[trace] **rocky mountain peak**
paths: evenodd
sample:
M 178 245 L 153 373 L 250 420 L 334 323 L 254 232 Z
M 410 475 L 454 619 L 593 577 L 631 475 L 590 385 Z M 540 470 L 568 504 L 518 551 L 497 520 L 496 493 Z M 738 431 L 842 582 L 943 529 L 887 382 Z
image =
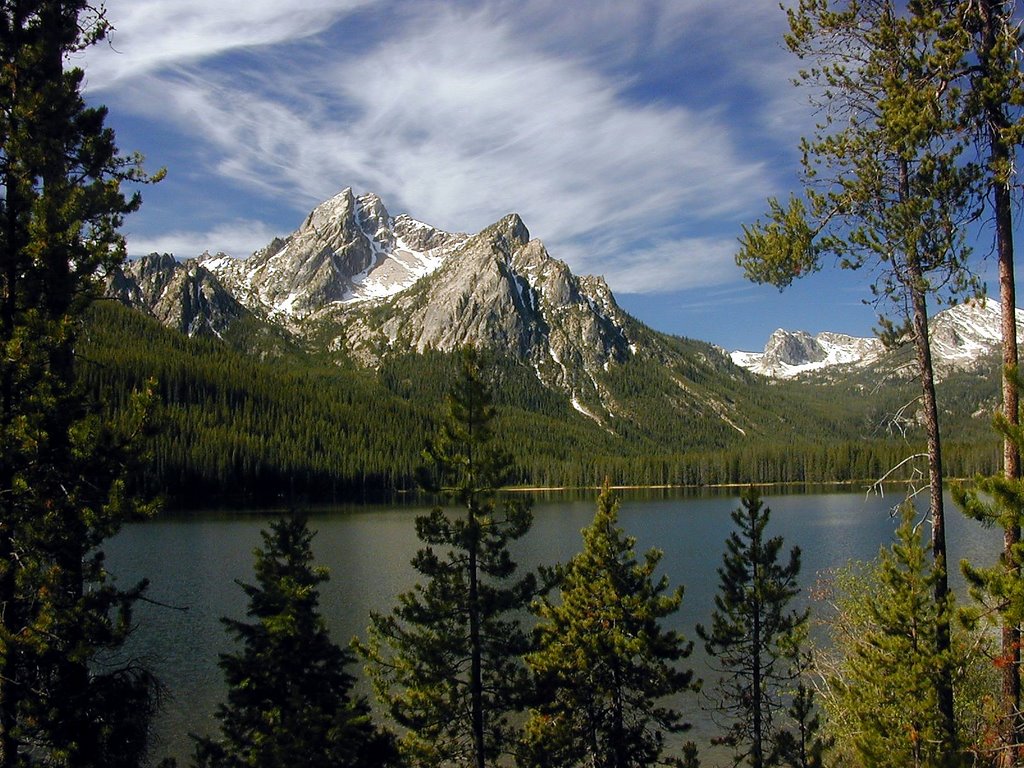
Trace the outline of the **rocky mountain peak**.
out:
M 189 267 L 196 276 L 205 275 L 212 285 L 222 286 L 246 308 L 309 338 L 314 337 L 371 365 L 390 354 L 431 349 L 447 351 L 466 345 L 504 349 L 531 366 L 544 383 L 567 392 L 577 409 L 598 420 L 613 410 L 600 380 L 605 368 L 632 355 L 632 321 L 618 306 L 602 278 L 579 277 L 535 240 L 518 214 L 511 213 L 473 236 L 446 232 L 403 214 L 393 218 L 377 194 L 356 194 L 348 187 L 312 210 L 292 234 L 275 240 L 246 259 L 204 254 Z M 136 281 L 167 282 L 181 270 L 170 256 L 158 261 L 140 260 Z M 158 292 L 155 287 L 146 293 L 148 301 Z
M 867 367 L 885 359 L 886 351 L 879 339 L 857 337 L 825 331 L 814 336 L 801 331 L 786 331 L 781 329 L 772 334 L 762 353 L 733 352 L 731 356 L 735 363 L 757 373 L 776 378 L 788 378 L 812 371 L 821 370 L 836 366 Z M 930 320 L 929 331 L 936 374 L 941 378 L 952 371 L 972 368 L 996 351 L 1001 341 L 999 303 L 983 299 L 969 301 L 938 313 Z M 1024 330 L 1024 312 L 1018 310 L 1018 326 Z
M 496 247 L 504 253 L 511 255 L 524 246 L 530 241 L 530 233 L 519 215 L 515 213 L 511 213 L 489 227 L 485 228 L 479 235 L 482 238 L 492 241 Z
M 211 334 L 219 336 L 234 322 L 247 312 L 223 286 L 215 276 L 195 259 L 182 263 L 169 254 L 153 253 L 125 264 L 107 276 L 107 295 L 150 315 L 165 325 L 191 336 Z
M 381 199 L 375 194 L 369 193 L 359 196 L 356 200 L 356 212 L 359 225 L 362 231 L 370 240 L 385 248 L 394 247 L 394 235 L 392 231 L 392 220 Z
M 789 365 L 800 365 L 811 362 L 819 362 L 825 358 L 827 353 L 814 337 L 804 331 L 789 331 L 782 329 L 777 329 L 770 337 L 764 349 L 764 356 L 777 362 Z

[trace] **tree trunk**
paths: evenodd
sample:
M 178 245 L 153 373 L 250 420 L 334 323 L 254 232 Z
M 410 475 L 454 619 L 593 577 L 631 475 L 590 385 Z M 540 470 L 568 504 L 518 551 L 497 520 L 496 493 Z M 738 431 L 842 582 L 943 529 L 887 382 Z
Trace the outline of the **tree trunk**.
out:
M 933 567 L 937 570 L 933 596 L 938 608 L 948 599 L 947 555 L 943 493 L 943 474 L 938 411 L 929 333 L 925 280 L 917 250 L 917 242 L 906 245 L 906 271 L 901 280 L 908 292 L 911 304 L 911 320 L 919 380 L 922 392 L 922 413 L 926 429 L 929 485 L 929 515 L 931 522 Z M 942 736 L 946 753 L 951 754 L 957 749 L 957 741 L 951 669 L 948 660 L 948 652 L 951 646 L 951 630 L 947 611 L 940 611 L 941 618 L 936 628 L 936 651 L 947 659 L 939 672 L 936 686 L 939 714 L 938 731 Z M 901 159 L 899 166 L 899 191 L 902 199 L 909 198 L 909 164 Z
M 468 604 L 470 643 L 470 684 L 472 731 L 474 750 L 474 763 L 477 768 L 485 768 L 485 751 L 482 672 L 482 653 L 480 631 L 480 609 L 478 564 L 479 526 L 473 501 L 468 508 L 468 520 L 470 528 L 470 544 L 468 556 Z
M 0 457 L 0 555 L 3 564 L 0 572 L 0 619 L 3 635 L 0 648 L 0 768 L 10 768 L 16 764 L 18 747 L 14 732 L 17 726 L 21 678 L 18 666 L 17 635 L 23 623 L 22 610 L 17 598 L 16 584 L 18 563 L 16 558 L 17 510 L 14 495 L 14 457 L 5 452 Z M 18 312 L 17 306 L 21 268 L 19 260 L 23 251 L 23 229 L 20 220 L 27 206 L 22 199 L 16 158 L 5 154 L 2 175 L 4 187 L 4 241 L 1 256 L 3 261 L 0 291 L 0 342 L 6 346 L 14 337 Z M 0 365 L 0 436 L 9 441 L 19 401 L 15 384 L 15 361 L 6 359 Z M 24 22 L 17 8 L 10 23 L 12 36 L 19 35 Z M 19 42 L 12 40 L 12 47 L 17 48 Z
M 1012 202 L 1008 180 L 1004 176 L 1010 168 L 1011 152 L 1002 135 L 1009 123 L 1002 102 L 986 101 L 984 119 L 989 152 L 989 171 L 991 175 L 1000 294 L 1003 361 L 1002 389 L 1004 418 L 1011 427 L 1019 425 L 1019 399 L 1014 373 L 1018 364 L 1017 330 L 1016 325 Z M 1004 623 L 1001 630 L 1002 672 L 1002 695 L 1003 725 L 1000 736 L 1002 742 L 1001 761 L 1004 765 L 1016 764 L 1020 744 L 1024 741 L 1020 709 L 1021 684 L 1020 675 L 1020 627 Z M 979 4 L 981 19 L 979 65 L 985 78 L 992 74 L 992 56 L 998 42 L 998 36 L 1006 22 L 999 0 L 981 0 Z M 1015 443 L 1007 437 L 1004 441 L 1004 476 L 1015 481 L 1021 477 L 1020 452 Z M 1004 530 L 1004 560 L 1008 568 L 1015 569 L 1012 552 L 1021 535 L 1020 524 L 1006 526 Z
M 752 710 L 751 714 L 752 740 L 750 761 L 752 768 L 762 768 L 764 761 L 763 743 L 762 680 L 761 647 L 761 628 L 760 579 L 758 568 L 761 561 L 761 536 L 758 532 L 755 507 L 751 505 L 749 522 L 751 530 L 755 534 L 751 543 L 752 582 L 753 590 L 751 610 L 752 625 L 751 632 L 751 667 L 752 675 L 751 686 Z
M 622 698 L 623 688 L 625 684 L 620 675 L 619 660 L 617 656 L 613 659 L 613 685 L 614 689 L 613 704 L 613 712 L 612 737 L 614 753 L 614 768 L 628 768 L 629 763 L 624 736 L 625 727 L 624 722 L 624 710 Z
M 934 589 L 934 600 L 939 606 L 948 599 L 947 555 L 943 495 L 943 476 L 938 412 L 929 336 L 926 298 L 921 288 L 923 278 L 916 260 L 912 259 L 909 268 L 913 313 L 913 334 L 917 357 L 919 377 L 922 390 L 922 408 L 927 436 L 929 487 L 929 514 L 931 521 L 933 566 L 938 571 Z M 952 674 L 947 662 L 940 672 L 936 688 L 940 718 L 939 729 L 943 736 L 947 750 L 955 750 L 957 740 L 953 697 Z M 951 645 L 951 629 L 947 614 L 943 612 L 943 617 L 936 628 L 938 653 L 946 654 Z
M 13 733 L 17 722 L 17 681 L 20 677 L 16 670 L 16 651 L 11 641 L 17 634 L 20 622 L 16 596 L 16 574 L 17 562 L 15 558 L 16 514 L 13 496 L 14 476 L 12 457 L 4 455 L 0 457 L 0 569 L 0 618 L 3 636 L 0 658 L 0 767 L 9 768 L 15 764 L 17 748 Z M 15 321 L 14 297 L 18 270 L 11 248 L 17 237 L 16 218 L 12 209 L 17 207 L 17 193 L 8 185 L 6 202 L 5 233 L 7 244 L 5 257 L 3 294 L 0 298 L 0 331 L 4 343 L 13 337 Z M 2 363 L 0 378 L 0 433 L 7 435 L 13 422 L 15 402 L 12 363 Z

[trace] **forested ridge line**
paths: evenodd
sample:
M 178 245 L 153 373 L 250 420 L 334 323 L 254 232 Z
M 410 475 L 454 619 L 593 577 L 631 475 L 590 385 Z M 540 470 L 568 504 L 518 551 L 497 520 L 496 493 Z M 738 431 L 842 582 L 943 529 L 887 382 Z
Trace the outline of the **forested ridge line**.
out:
M 365 492 L 413 490 L 415 471 L 456 367 L 453 355 L 432 352 L 391 357 L 376 372 L 339 357 L 312 353 L 282 332 L 257 322 L 238 322 L 224 338 L 189 338 L 113 301 L 102 301 L 93 308 L 79 353 L 86 386 L 105 408 L 117 412 L 129 406 L 131 392 L 155 379 L 159 403 L 152 461 L 145 480 L 150 489 L 186 504 L 209 499 L 293 498 L 325 501 L 356 497 Z M 566 397 L 541 385 L 529 367 L 497 358 L 494 371 L 498 427 L 513 458 L 514 484 L 550 487 L 597 487 L 607 478 L 613 485 L 696 486 L 724 484 L 844 482 L 878 479 L 922 446 L 912 424 L 906 437 L 886 429 L 887 413 L 897 413 L 905 393 L 897 387 L 865 391 L 856 381 L 847 387 L 768 382 L 754 377 L 711 379 L 705 370 L 698 385 L 722 394 L 771 428 L 750 436 L 700 415 L 666 407 L 671 375 L 682 375 L 650 361 L 632 360 L 614 369 L 608 382 L 629 412 L 605 428 L 574 410 Z M 947 461 L 951 476 L 967 476 L 991 471 L 999 459 L 999 446 L 985 418 L 952 418 Z M 974 407 L 990 382 L 973 376 L 949 382 L 950 417 Z M 687 340 L 675 340 L 683 351 Z

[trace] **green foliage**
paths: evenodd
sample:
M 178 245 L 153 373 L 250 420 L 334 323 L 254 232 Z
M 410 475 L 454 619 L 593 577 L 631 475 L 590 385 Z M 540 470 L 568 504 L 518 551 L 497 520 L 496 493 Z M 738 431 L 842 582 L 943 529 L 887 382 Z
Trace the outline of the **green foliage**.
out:
M 113 302 L 100 302 L 92 311 L 87 337 L 82 339 L 83 377 L 113 416 L 126 411 L 129 391 L 155 378 L 161 430 L 154 440 L 148 487 L 193 505 L 233 494 L 251 498 L 333 499 L 415 486 L 414 472 L 457 368 L 457 356 L 433 352 L 388 357 L 376 372 L 308 352 L 255 323 L 233 328 L 225 339 L 189 339 Z M 895 381 L 881 388 L 864 376 L 839 383 L 772 382 L 743 373 L 705 345 L 669 338 L 671 355 L 662 360 L 638 357 L 610 367 L 605 376 L 622 414 L 608 420 L 610 432 L 574 410 L 564 395 L 543 387 L 530 367 L 496 356 L 494 362 L 495 427 L 512 459 L 510 483 L 546 486 L 598 487 L 606 476 L 615 484 L 674 485 L 786 482 L 805 483 L 875 479 L 920 447 L 920 426 L 910 422 L 907 438 L 889 434 L 884 425 L 912 396 L 906 382 Z M 944 379 L 939 390 L 949 409 L 946 426 L 959 443 L 946 445 L 949 472 L 962 477 L 996 469 L 1000 453 L 986 421 L 970 414 L 995 408 L 998 382 L 965 374 Z M 710 399 L 732 409 L 746 436 L 724 422 L 707 404 Z
M 967 138 L 957 127 L 959 92 L 943 78 L 962 53 L 935 2 L 914 3 L 903 14 L 888 0 L 842 3 L 831 0 L 803 0 L 789 11 L 790 31 L 786 45 L 810 65 L 801 72 L 801 80 L 814 88 L 812 99 L 823 115 L 815 136 L 802 142 L 804 198 L 793 197 L 786 206 L 772 199 L 767 222 L 745 228 L 737 261 L 751 279 L 784 287 L 795 277 L 817 269 L 823 256 L 832 256 L 841 267 L 852 269 L 870 266 L 877 279 L 871 286 L 873 297 L 892 302 L 899 315 L 907 312 L 907 295 L 945 290 L 953 297 L 977 292 L 979 283 L 969 270 L 965 223 L 975 214 L 972 202 L 979 174 L 977 166 L 963 161 Z
M 938 573 L 927 552 L 911 505 L 906 505 L 892 547 L 882 549 L 877 563 L 841 570 L 833 588 L 834 615 L 827 620 L 829 635 L 818 661 L 826 686 L 824 699 L 829 733 L 835 738 L 837 754 L 844 764 L 880 766 L 944 766 L 961 764 L 963 755 L 951 746 L 938 722 L 937 678 L 950 668 L 956 670 L 955 687 L 965 693 L 956 699 L 958 723 L 977 727 L 984 697 L 981 692 L 993 688 L 992 670 L 980 652 L 985 646 L 982 636 L 957 636 L 948 651 L 940 648 L 939 627 L 948 622 L 953 610 L 952 597 L 937 605 L 932 592 Z M 958 737 L 966 745 L 981 742 L 981 733 L 962 730 Z
M 926 430 L 933 558 L 942 562 L 946 557 L 941 436 L 928 325 L 928 298 L 953 302 L 966 295 L 980 295 L 984 283 L 971 271 L 968 226 L 975 216 L 981 172 L 978 164 L 966 160 L 972 142 L 961 120 L 960 89 L 950 86 L 949 74 L 967 54 L 968 47 L 959 32 L 957 15 L 944 0 L 916 0 L 904 6 L 889 0 L 801 0 L 787 11 L 790 24 L 787 47 L 810 65 L 800 73 L 801 81 L 813 87 L 812 99 L 823 115 L 813 138 L 802 141 L 804 204 L 794 200 L 787 209 L 772 200 L 769 223 L 745 230 L 737 260 L 753 278 L 786 276 L 787 260 L 796 274 L 828 255 L 846 269 L 870 268 L 872 300 L 895 311 L 899 322 L 883 321 L 883 336 L 892 341 L 897 328 L 905 328 L 913 342 L 922 396 L 922 420 Z M 944 744 L 952 749 L 956 731 L 951 669 L 936 678 Z M 949 588 L 942 568 L 934 585 L 936 602 L 942 603 Z M 939 642 L 948 648 L 951 633 L 948 625 L 939 628 Z
M 961 562 L 961 569 L 968 583 L 974 604 L 963 611 L 962 616 L 968 626 L 974 627 L 982 620 L 1001 629 L 1004 639 L 1003 646 L 994 663 L 1005 674 L 1020 676 L 1017 667 L 1020 651 L 1016 640 L 1008 641 L 1024 622 L 1024 581 L 1021 577 L 1021 569 L 1024 564 L 1024 547 L 1019 532 L 1024 520 L 1024 479 L 999 474 L 975 478 L 972 488 L 959 483 L 951 488 L 953 497 L 966 516 L 985 525 L 999 528 L 1004 534 L 1004 548 L 997 563 L 989 567 L 977 567 L 966 561 Z M 1000 735 L 999 749 L 1021 752 L 1018 733 L 1020 726 L 1019 704 L 1004 688 L 1004 699 L 996 730 Z M 1024 439 L 1024 430 L 1000 414 L 996 418 L 996 427 L 1015 450 L 1019 451 Z M 1018 371 L 1008 371 L 1013 387 L 1020 387 Z
M 800 640 L 808 612 L 798 612 L 789 607 L 799 592 L 797 582 L 800 566 L 800 550 L 794 546 L 785 565 L 778 560 L 783 544 L 782 537 L 765 538 L 771 511 L 764 505 L 756 488 L 750 487 L 741 498 L 741 506 L 731 514 L 736 527 L 727 540 L 722 567 L 718 569 L 720 582 L 710 629 L 698 624 L 697 629 L 719 677 L 711 697 L 715 711 L 724 716 L 726 732 L 720 741 L 735 748 L 737 764 L 744 759 L 756 768 L 768 765 L 781 729 L 776 719 L 785 709 L 784 699 L 795 682 Z
M 376 693 L 398 725 L 406 729 L 399 746 L 413 765 L 469 764 L 481 768 L 511 751 L 517 740 L 510 714 L 522 709 L 528 682 L 522 658 L 530 642 L 518 619 L 537 591 L 537 579 L 531 574 L 518 578 L 508 546 L 528 532 L 533 519 L 528 507 L 517 498 L 498 505 L 495 493 L 510 471 L 505 453 L 495 445 L 493 401 L 474 352 L 466 352 L 462 357 L 458 382 L 449 398 L 447 419 L 424 455 L 430 464 L 421 474 L 428 487 L 464 507 L 464 515 L 452 518 L 440 506 L 416 520 L 417 535 L 427 546 L 419 550 L 411 563 L 425 580 L 403 595 L 390 614 L 371 613 L 368 642 L 360 647 Z
M 305 516 L 295 514 L 272 524 L 269 531 L 262 531 L 263 547 L 255 549 L 255 584 L 240 584 L 249 598 L 246 621 L 223 619 L 223 623 L 242 649 L 221 656 L 220 663 L 228 689 L 228 700 L 217 709 L 221 737 L 197 739 L 197 764 L 211 768 L 282 768 L 299 765 L 314 768 L 368 768 L 396 763 L 392 737 L 377 730 L 371 721 L 368 703 L 352 694 L 354 678 L 345 670 L 354 660 L 351 652 L 333 644 L 319 609 L 319 585 L 328 580 L 326 569 L 313 566 L 312 537 Z
M 71 55 L 103 38 L 108 28 L 102 9 L 85 1 L 24 0 L 0 3 L 0 283 L 0 766 L 130 766 L 144 758 L 149 717 L 154 707 L 154 680 L 145 670 L 117 654 L 130 629 L 132 604 L 146 584 L 122 591 L 110 583 L 100 546 L 127 518 L 147 511 L 137 502 L 132 471 L 142 451 L 133 438 L 147 431 L 147 396 L 123 393 L 123 408 L 113 421 L 99 418 L 80 385 L 76 353 L 83 313 L 98 291 L 100 276 L 123 259 L 123 242 L 117 231 L 124 216 L 138 208 L 140 196 L 125 197 L 120 183 L 147 181 L 136 158 L 119 155 L 103 108 L 87 108 L 81 95 L 83 71 L 66 65 Z
M 768 764 L 786 766 L 790 768 L 824 768 L 826 753 L 833 748 L 834 739 L 822 735 L 822 724 L 817 708 L 815 690 L 802 678 L 798 683 L 790 705 L 786 713 L 794 726 L 791 730 L 780 730 L 777 734 L 773 751 L 768 760 Z
M 688 656 L 693 646 L 676 632 L 663 629 L 660 622 L 680 608 L 682 587 L 670 591 L 666 577 L 654 578 L 662 553 L 653 549 L 638 563 L 634 551 L 635 541 L 618 526 L 618 502 L 606 484 L 601 492 L 594 520 L 583 532 L 584 549 L 567 565 L 561 582 L 559 601 L 543 598 L 535 602 L 537 649 L 527 656 L 527 663 L 536 678 L 539 696 L 525 728 L 525 749 L 519 763 L 528 766 L 593 766 L 597 768 L 629 768 L 662 763 L 666 734 L 679 733 L 689 727 L 678 710 L 662 700 L 695 688 L 692 671 L 679 669 L 677 663 Z

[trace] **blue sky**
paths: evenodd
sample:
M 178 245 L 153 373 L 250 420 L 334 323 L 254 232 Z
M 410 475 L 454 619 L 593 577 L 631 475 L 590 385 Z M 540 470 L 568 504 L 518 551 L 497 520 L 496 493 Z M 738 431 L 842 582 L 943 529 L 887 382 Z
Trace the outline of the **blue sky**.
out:
M 577 273 L 603 274 L 624 308 L 655 329 L 713 342 L 729 349 L 760 349 L 776 327 L 870 335 L 876 312 L 860 300 L 868 295 L 865 276 L 826 269 L 783 292 L 746 282 L 733 260 L 741 225 L 759 218 L 770 195 L 785 196 L 797 184 L 798 140 L 812 128 L 813 116 L 791 79 L 798 63 L 781 47 L 786 18 L 774 0 L 488 0 L 106 0 L 112 38 L 82 55 L 90 101 L 107 104 L 122 150 L 143 152 L 149 168 L 167 167 L 167 180 L 144 191 L 144 206 L 124 226 L 132 256 L 159 250 L 185 259 L 210 249 L 241 257 L 295 229 L 312 207 L 346 187 L 379 193 L 392 215 L 404 212 L 446 230 L 475 232 L 515 210 L 533 234 Z

